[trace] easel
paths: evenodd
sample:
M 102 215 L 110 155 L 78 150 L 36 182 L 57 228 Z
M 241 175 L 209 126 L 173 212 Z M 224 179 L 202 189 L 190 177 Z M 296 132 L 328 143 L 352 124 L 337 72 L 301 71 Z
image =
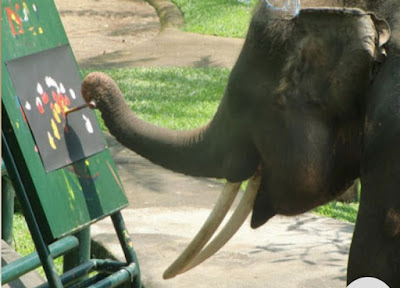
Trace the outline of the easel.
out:
M 53 1 L 45 0 L 30 1 L 2 0 L 2 69 L 2 157 L 20 203 L 36 248 L 36 252 L 1 268 L 2 285 L 42 265 L 48 281 L 43 287 L 114 287 L 124 284 L 141 288 L 139 264 L 134 251 L 132 242 L 126 229 L 120 210 L 128 205 L 116 168 L 108 149 L 101 151 L 60 168 L 49 171 L 44 166 L 44 162 L 37 148 L 31 125 L 22 112 L 28 105 L 21 104 L 16 87 L 20 78 L 11 76 L 8 64 L 17 59 L 24 59 L 32 55 L 47 53 L 62 48 L 69 53 L 69 44 Z M 89 244 L 90 232 L 89 228 L 92 223 L 110 215 L 127 262 L 98 259 L 89 259 Z M 66 253 L 64 267 L 66 272 L 61 276 L 57 274 L 53 259 Z M 96 275 L 88 277 L 92 271 L 98 271 Z M 32 95 L 36 93 L 36 87 L 32 87 Z M 72 56 L 72 66 L 77 67 Z M 73 87 L 75 91 L 79 91 L 81 87 Z

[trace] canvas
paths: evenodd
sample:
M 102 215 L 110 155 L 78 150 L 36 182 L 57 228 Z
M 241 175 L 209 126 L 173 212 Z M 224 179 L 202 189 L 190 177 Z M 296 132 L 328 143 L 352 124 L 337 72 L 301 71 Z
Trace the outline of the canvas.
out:
M 80 92 L 81 78 L 76 68 L 73 56 L 69 45 L 59 47 L 22 57 L 6 63 L 11 78 L 26 120 L 30 128 L 36 143 L 37 149 L 47 172 L 52 171 L 93 155 L 105 149 L 105 142 L 93 112 L 89 107 L 65 115 L 67 110 L 85 103 Z

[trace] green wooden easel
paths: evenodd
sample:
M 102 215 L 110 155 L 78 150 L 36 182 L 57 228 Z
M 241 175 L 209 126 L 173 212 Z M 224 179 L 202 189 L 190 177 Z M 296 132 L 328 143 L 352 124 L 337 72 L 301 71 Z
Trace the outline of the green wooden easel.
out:
M 38 148 L 31 122 L 27 121 L 23 108 L 31 108 L 30 103 L 35 103 L 39 89 L 31 84 L 28 80 L 11 74 L 10 64 L 40 55 L 41 62 L 48 61 L 46 57 L 60 48 L 66 56 L 72 55 L 69 63 L 76 74 L 79 75 L 75 61 L 55 5 L 51 0 L 20 1 L 16 0 L 2 0 L 1 10 L 2 68 L 2 156 L 8 173 L 20 202 L 37 250 L 37 254 L 31 255 L 16 263 L 12 263 L 2 268 L 2 285 L 34 268 L 39 264 L 43 265 L 50 287 L 61 287 L 73 284 L 79 287 L 91 286 L 96 287 L 114 287 L 126 282 L 140 287 L 140 275 L 139 264 L 122 217 L 119 211 L 128 205 L 117 171 L 109 151 L 105 149 L 87 157 L 71 161 L 59 168 L 50 170 L 45 167 L 41 152 Z M 75 252 L 80 240 L 90 237 L 88 227 L 93 223 L 107 216 L 111 217 L 117 234 L 126 257 L 126 263 L 93 259 L 84 262 L 80 260 L 75 261 L 78 265 L 60 276 L 55 271 L 53 258 L 68 252 L 78 258 L 80 254 Z M 29 92 L 31 88 L 33 100 L 22 103 L 17 91 L 19 85 Z M 90 279 L 86 276 L 93 270 L 100 272 Z M 27 70 L 43 66 L 29 65 L 21 66 Z M 63 137 L 52 131 L 51 141 L 55 137 Z M 54 116 L 56 120 L 63 113 L 58 111 Z M 81 87 L 73 87 L 76 93 Z M 84 113 L 92 113 L 90 117 L 94 117 L 92 110 Z M 33 70 L 33 75 L 41 72 Z M 52 120 L 53 129 L 56 122 Z M 62 66 L 54 70 L 66 68 Z

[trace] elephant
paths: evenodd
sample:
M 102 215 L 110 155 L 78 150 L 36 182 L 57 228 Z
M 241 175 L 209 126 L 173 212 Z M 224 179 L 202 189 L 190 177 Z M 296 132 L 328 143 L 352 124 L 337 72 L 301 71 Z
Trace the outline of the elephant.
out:
M 204 261 L 227 242 L 252 211 L 251 228 L 258 228 L 275 215 L 296 215 L 333 200 L 346 190 L 356 178 L 360 177 L 363 189 L 360 202 L 360 208 L 350 251 L 347 278 L 348 283 L 362 276 L 378 277 L 392 287 L 400 287 L 400 197 L 396 192 L 400 184 L 400 166 L 398 145 L 400 136 L 400 112 L 399 73 L 396 68 L 400 66 L 400 33 L 396 26 L 400 25 L 400 4 L 397 0 L 311 1 L 302 1 L 302 8 L 296 16 L 260 1 L 255 9 L 243 47 L 233 68 L 217 111 L 209 123 L 196 129 L 184 131 L 172 131 L 143 121 L 127 106 L 122 93 L 113 79 L 101 72 L 92 72 L 83 79 L 81 91 L 86 102 L 95 104 L 111 134 L 121 143 L 154 163 L 180 173 L 196 176 L 222 178 L 228 180 L 208 220 L 190 244 L 164 274 L 164 278 L 171 278 L 190 269 Z M 213 240 L 209 241 L 230 207 L 242 181 L 250 179 L 243 197 L 228 223 Z M 339 7 L 327 7 L 334 2 Z
M 350 251 L 348 266 L 348 283 L 365 275 L 381 278 L 391 287 L 400 287 L 400 199 L 399 195 L 400 173 L 399 151 L 398 146 L 400 142 L 400 114 L 398 109 L 400 101 L 400 92 L 398 84 L 400 80 L 400 2 L 393 0 L 363 1 L 348 1 L 348 5 L 354 5 L 373 12 L 380 17 L 385 17 L 391 28 L 391 37 L 386 46 L 387 58 L 379 69 L 365 97 L 365 108 L 362 154 L 360 165 L 360 177 L 363 188 L 360 201 L 360 205 Z

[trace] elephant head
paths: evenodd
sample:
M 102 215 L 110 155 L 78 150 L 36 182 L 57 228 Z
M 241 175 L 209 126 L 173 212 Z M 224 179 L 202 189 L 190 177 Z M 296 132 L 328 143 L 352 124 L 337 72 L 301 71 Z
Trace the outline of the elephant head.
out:
M 192 243 L 164 274 L 164 278 L 170 278 L 191 268 L 203 261 L 222 246 L 238 229 L 249 213 L 253 211 L 251 225 L 255 229 L 276 214 L 293 215 L 304 212 L 333 199 L 343 192 L 350 183 L 360 175 L 365 112 L 364 99 L 384 52 L 383 45 L 388 40 L 389 28 L 384 21 L 377 19 L 374 15 L 358 9 L 302 9 L 297 17 L 292 17 L 283 11 L 275 11 L 260 1 L 251 22 L 244 46 L 232 71 L 218 110 L 212 120 L 205 126 L 189 131 L 172 131 L 144 122 L 135 115 L 125 103 L 122 92 L 111 78 L 104 74 L 96 72 L 89 74 L 82 83 L 82 94 L 87 102 L 95 101 L 110 132 L 124 145 L 155 163 L 175 171 L 196 176 L 224 178 L 228 181 L 210 217 Z M 251 179 L 243 197 L 232 217 L 220 234 L 204 248 L 227 212 L 240 186 L 240 181 Z

